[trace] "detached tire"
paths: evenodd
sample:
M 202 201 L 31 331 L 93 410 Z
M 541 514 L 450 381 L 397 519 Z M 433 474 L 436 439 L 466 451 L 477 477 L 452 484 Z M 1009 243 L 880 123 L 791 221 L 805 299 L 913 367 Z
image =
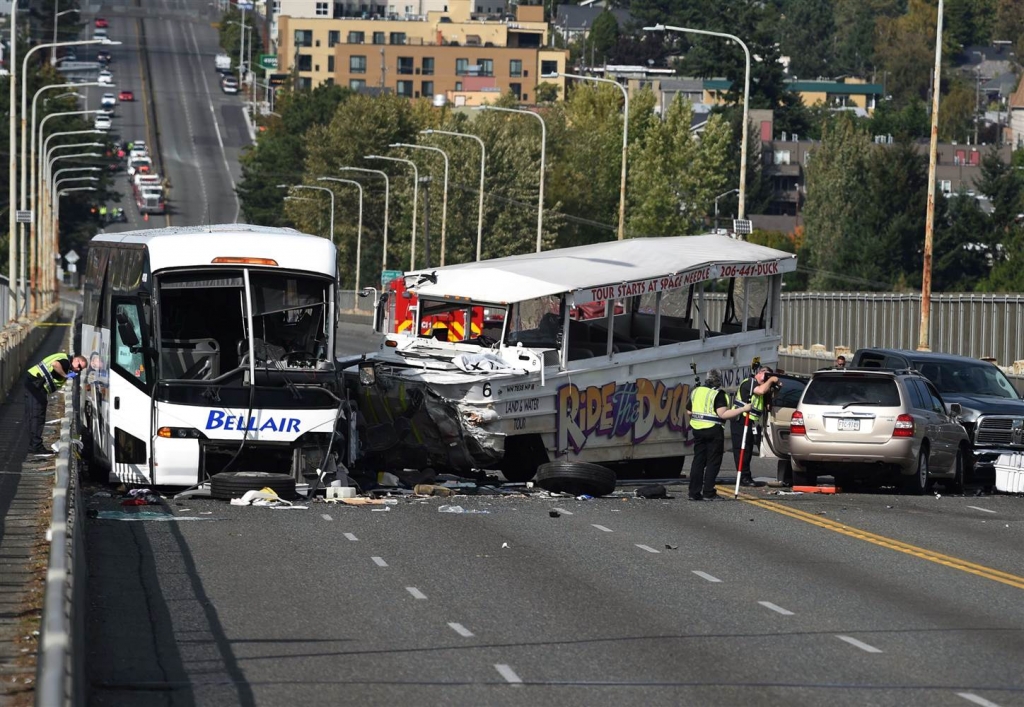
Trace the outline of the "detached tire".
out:
M 296 487 L 295 480 L 291 475 L 256 471 L 242 471 L 238 472 L 224 472 L 216 474 L 211 477 L 211 497 L 215 499 L 228 500 L 242 497 L 247 491 L 269 488 L 276 492 L 282 499 L 290 500 L 296 496 Z
M 604 496 L 614 491 L 616 484 L 616 473 L 608 468 L 593 463 L 566 461 L 556 461 L 543 464 L 538 468 L 534 483 L 541 488 L 553 492 L 568 493 L 574 495 Z

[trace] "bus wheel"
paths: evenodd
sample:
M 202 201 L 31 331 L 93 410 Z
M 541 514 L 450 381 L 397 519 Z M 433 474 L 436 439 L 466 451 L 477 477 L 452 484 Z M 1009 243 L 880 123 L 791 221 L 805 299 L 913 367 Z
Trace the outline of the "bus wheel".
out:
M 290 474 L 273 473 L 257 471 L 242 471 L 238 472 L 222 472 L 211 476 L 211 497 L 215 499 L 228 500 L 242 497 L 247 491 L 268 488 L 274 491 L 283 499 L 293 499 L 296 495 L 296 484 L 294 479 Z
M 547 462 L 548 458 L 547 452 L 539 435 L 520 435 L 506 438 L 504 456 L 498 466 L 507 481 L 514 483 L 523 483 L 533 479 L 539 466 Z
M 603 496 L 614 492 L 616 484 L 616 473 L 610 469 L 593 463 L 569 461 L 557 461 L 543 464 L 537 471 L 535 484 L 539 487 L 551 492 L 569 493 L 575 495 Z

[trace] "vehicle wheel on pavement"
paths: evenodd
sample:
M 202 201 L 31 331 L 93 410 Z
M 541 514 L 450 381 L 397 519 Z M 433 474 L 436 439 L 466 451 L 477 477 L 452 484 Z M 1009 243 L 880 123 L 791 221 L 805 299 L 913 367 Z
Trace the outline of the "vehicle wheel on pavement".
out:
M 965 476 L 966 468 L 965 451 L 962 447 L 957 450 L 954 466 L 955 473 L 951 485 L 951 492 L 961 494 L 965 492 Z
M 922 495 L 928 491 L 930 484 L 928 476 L 928 452 L 926 448 L 922 448 L 919 454 L 915 475 L 907 476 L 902 477 L 904 491 L 913 495 Z
M 792 479 L 792 486 L 813 486 L 817 485 L 817 474 L 808 470 L 800 472 L 793 470 Z
M 247 491 L 269 488 L 276 492 L 282 499 L 293 499 L 296 495 L 296 486 L 294 478 L 290 474 L 273 473 L 257 471 L 241 471 L 237 472 L 222 472 L 211 476 L 211 497 L 217 499 L 228 500 L 242 497 Z
M 777 462 L 777 481 L 785 485 L 791 486 L 793 483 L 793 471 L 791 461 L 788 459 L 779 459 Z
M 537 470 L 535 481 L 536 485 L 548 491 L 566 493 L 577 495 L 603 496 L 613 492 L 616 484 L 615 472 L 607 468 L 593 463 L 566 461 L 556 461 L 541 465 Z

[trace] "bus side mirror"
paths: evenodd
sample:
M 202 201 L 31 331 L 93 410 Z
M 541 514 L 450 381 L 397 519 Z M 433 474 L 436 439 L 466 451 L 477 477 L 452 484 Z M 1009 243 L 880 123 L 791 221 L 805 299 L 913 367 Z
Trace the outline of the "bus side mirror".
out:
M 116 317 L 118 333 L 122 343 L 130 348 L 139 346 L 140 342 L 130 321 L 126 315 L 119 313 Z

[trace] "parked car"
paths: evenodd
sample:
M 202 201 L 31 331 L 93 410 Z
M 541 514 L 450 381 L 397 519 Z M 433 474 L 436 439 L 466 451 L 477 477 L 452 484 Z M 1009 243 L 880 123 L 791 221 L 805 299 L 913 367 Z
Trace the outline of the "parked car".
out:
M 229 75 L 223 77 L 221 81 L 221 87 L 223 92 L 227 94 L 237 94 L 239 89 L 239 84 L 237 78 Z
M 146 156 L 130 157 L 127 164 L 127 172 L 129 176 L 133 176 L 137 173 L 142 173 L 144 174 L 152 172 L 152 162 L 150 158 Z
M 131 102 L 135 100 L 133 91 L 129 90 L 121 90 L 118 97 L 120 101 Z
M 111 108 L 115 106 L 118 100 L 114 93 L 109 92 L 103 94 L 100 101 L 102 107 L 109 107 Z
M 94 30 L 93 35 L 95 39 L 104 39 L 108 38 L 107 28 L 103 27 L 99 27 Z
M 101 114 L 96 117 L 94 124 L 94 128 L 97 130 L 109 131 L 113 125 L 110 116 Z
M 855 352 L 852 365 L 866 368 L 915 369 L 932 382 L 945 401 L 959 403 L 962 409 L 961 422 L 969 434 L 971 442 L 971 453 L 965 473 L 968 480 L 987 481 L 994 478 L 994 466 L 999 454 L 1024 453 L 1024 401 L 1005 374 L 995 364 L 967 357 L 947 354 L 897 349 L 865 348 Z
M 97 61 L 102 64 L 109 64 L 112 60 L 112 56 L 110 52 L 105 50 L 100 50 L 102 51 L 97 52 Z
M 806 375 L 792 374 L 777 371 L 774 375 L 778 377 L 782 387 L 768 400 L 764 443 L 772 454 L 778 458 L 777 467 L 777 480 L 787 484 L 792 483 L 792 469 L 790 457 L 790 425 L 791 417 L 797 406 L 810 377 Z
M 965 461 L 970 454 L 970 442 L 966 431 L 957 419 L 963 411 L 958 403 L 945 403 L 930 381 L 914 370 L 821 370 L 813 375 L 791 417 L 789 438 L 794 484 L 815 484 L 818 475 L 833 475 L 837 485 L 850 486 L 854 481 L 881 484 L 897 481 L 905 491 L 916 494 L 927 492 L 934 478 L 948 479 L 956 491 L 963 489 Z
M 97 82 L 102 85 L 113 85 L 113 74 L 108 70 L 101 70 L 98 75 Z
M 108 28 L 109 25 L 108 20 L 102 17 L 96 17 L 94 23 L 96 28 L 104 28 L 102 29 Z

